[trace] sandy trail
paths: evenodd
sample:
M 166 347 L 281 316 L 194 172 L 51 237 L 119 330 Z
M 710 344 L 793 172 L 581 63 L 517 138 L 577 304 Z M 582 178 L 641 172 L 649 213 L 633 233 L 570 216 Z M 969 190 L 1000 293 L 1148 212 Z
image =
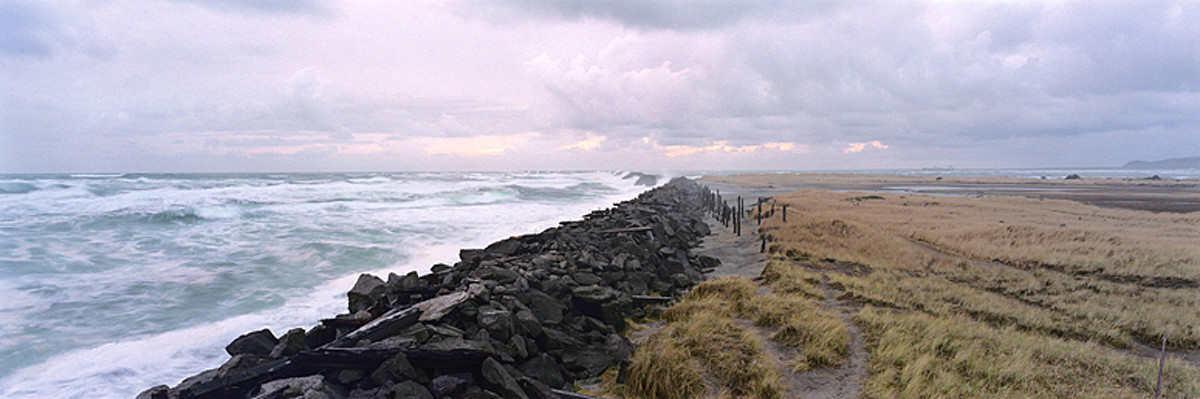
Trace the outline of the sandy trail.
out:
M 850 355 L 848 361 L 840 367 L 828 369 L 820 369 L 795 374 L 788 365 L 790 359 L 796 356 L 798 350 L 775 343 L 769 339 L 774 329 L 754 326 L 749 320 L 738 320 L 738 325 L 758 337 L 768 357 L 773 359 L 789 397 L 812 399 L 849 399 L 858 398 L 867 376 L 867 353 L 858 327 L 852 323 L 853 316 L 859 309 L 854 304 L 838 299 L 840 292 L 826 286 L 827 298 L 821 303 L 843 317 L 851 332 Z M 742 277 L 761 283 L 761 274 L 767 262 L 767 256 L 761 252 L 761 237 L 755 233 L 758 227 L 750 217 L 744 223 L 742 236 L 734 235 L 734 230 L 710 218 L 709 223 L 712 232 L 694 252 L 700 255 L 710 256 L 721 260 L 721 265 L 706 275 L 710 278 Z M 757 198 L 777 194 L 768 190 L 739 190 L 736 186 L 726 185 L 719 188 L 732 205 L 738 194 L 746 197 L 747 209 Z M 758 295 L 764 295 L 769 291 L 769 287 L 759 286 Z

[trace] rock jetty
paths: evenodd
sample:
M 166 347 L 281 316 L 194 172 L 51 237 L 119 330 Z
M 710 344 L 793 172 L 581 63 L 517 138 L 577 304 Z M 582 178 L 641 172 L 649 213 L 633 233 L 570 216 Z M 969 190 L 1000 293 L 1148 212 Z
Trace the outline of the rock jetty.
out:
M 574 381 L 593 379 L 609 369 L 619 370 L 621 379 L 634 347 L 621 335 L 627 319 L 641 317 L 703 279 L 702 270 L 717 266 L 718 260 L 689 253 L 710 232 L 703 213 L 715 207 L 715 196 L 693 181 L 679 178 L 627 201 L 539 233 L 501 240 L 481 249 L 464 249 L 455 265 L 435 264 L 429 274 L 388 275 L 385 279 L 363 273 L 348 294 L 348 311 L 309 329 L 292 329 L 278 336 L 266 329 L 243 334 L 225 347 L 231 358 L 220 367 L 192 376 L 175 387 L 157 386 L 140 393 L 138 399 L 237 398 L 577 398 Z

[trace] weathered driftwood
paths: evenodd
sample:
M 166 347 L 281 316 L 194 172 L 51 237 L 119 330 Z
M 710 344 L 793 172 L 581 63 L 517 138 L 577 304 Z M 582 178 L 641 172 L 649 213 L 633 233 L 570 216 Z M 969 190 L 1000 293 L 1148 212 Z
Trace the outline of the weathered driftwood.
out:
M 551 389 L 550 391 L 564 399 L 599 399 L 592 396 L 557 389 Z
M 616 229 L 602 230 L 598 231 L 598 233 L 605 234 L 617 233 L 626 232 L 634 232 L 649 231 L 654 229 L 650 226 L 639 226 L 636 227 Z
M 401 309 L 394 309 L 351 332 L 326 345 L 327 348 L 349 347 L 359 340 L 366 339 L 375 340 L 389 336 L 416 323 L 422 311 L 416 307 Z
M 671 297 L 652 296 L 644 295 L 631 295 L 630 297 L 634 304 L 642 305 L 649 304 L 658 304 L 667 303 L 675 299 Z
M 365 321 L 351 318 L 339 317 L 329 318 L 321 319 L 320 322 L 327 327 L 347 329 L 356 329 L 367 323 Z

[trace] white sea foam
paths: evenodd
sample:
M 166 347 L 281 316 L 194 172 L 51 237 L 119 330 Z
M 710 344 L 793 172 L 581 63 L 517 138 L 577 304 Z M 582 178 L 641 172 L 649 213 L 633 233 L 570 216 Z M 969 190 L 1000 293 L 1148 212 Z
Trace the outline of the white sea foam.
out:
M 0 319 L 6 323 L 0 349 L 28 345 L 17 331 L 24 325 L 46 325 L 50 334 L 96 335 L 53 344 L 76 346 L 23 365 L 0 381 L 0 398 L 78 398 L 129 397 L 155 384 L 177 384 L 183 378 L 226 361 L 223 346 L 239 334 L 266 327 L 278 335 L 290 328 L 310 326 L 345 309 L 345 293 L 360 273 L 426 272 L 434 262 L 454 263 L 460 248 L 483 246 L 498 239 L 541 230 L 633 196 L 645 189 L 615 173 L 436 174 L 339 178 L 287 175 L 258 178 L 185 179 L 155 176 L 126 176 L 100 180 L 50 182 L 58 202 L 21 212 L 50 226 L 54 220 L 70 220 L 71 229 L 92 228 L 100 231 L 37 232 L 11 249 L 0 248 L 0 262 L 15 265 L 47 257 L 68 266 L 56 274 L 0 280 L 0 292 L 24 305 L 0 307 Z M 156 301 L 197 294 L 177 290 L 196 286 L 232 284 L 229 279 L 258 272 L 272 273 L 232 298 L 206 298 L 229 309 L 226 318 L 206 322 L 166 324 L 155 333 L 104 335 L 100 329 L 53 327 L 45 306 L 87 306 L 89 298 L 114 299 L 110 307 L 136 306 L 114 314 L 142 316 L 156 312 Z M 308 288 L 289 286 L 278 281 L 278 268 L 302 268 L 292 273 L 336 273 Z M 198 220 L 185 219 L 158 226 L 137 226 L 137 221 L 171 209 L 191 209 Z M 525 197 L 517 188 L 554 189 L 570 198 Z M 58 296 L 34 296 L 12 285 L 17 281 L 46 287 Z M 377 263 L 394 251 L 404 259 L 393 264 Z M 18 225 L 18 215 L 0 216 L 0 224 Z M 578 184 L 596 183 L 599 191 L 580 193 Z M 200 263 L 209 253 L 219 254 L 216 265 Z M 256 295 L 287 298 L 274 306 Z M 103 296 L 133 292 L 138 296 L 121 300 Z M 84 186 L 104 186 L 104 195 L 88 192 Z M 27 205 L 0 200 L 0 209 Z M 245 299 L 249 305 L 224 303 Z M 93 221 L 79 224 L 78 217 Z

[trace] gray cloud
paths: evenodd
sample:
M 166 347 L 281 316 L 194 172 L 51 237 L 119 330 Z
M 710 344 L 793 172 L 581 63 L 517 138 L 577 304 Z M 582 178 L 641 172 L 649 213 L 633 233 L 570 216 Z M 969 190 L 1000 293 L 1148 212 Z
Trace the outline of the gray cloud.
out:
M 311 14 L 316 15 L 325 14 L 330 11 L 326 2 L 315 0 L 172 0 L 180 2 L 192 3 L 210 9 L 226 12 L 243 12 L 280 15 L 289 14 Z
M 49 56 L 54 48 L 50 38 L 57 22 L 50 12 L 38 3 L 29 3 L 18 1 L 0 3 L 0 38 L 0 53 L 15 55 L 42 56 Z
M 296 165 L 362 168 L 515 165 L 532 168 L 603 166 L 634 159 L 655 167 L 692 167 L 757 165 L 770 168 L 928 166 L 1024 166 L 1041 158 L 1044 162 L 1094 164 L 1096 159 L 1157 158 L 1195 155 L 1200 118 L 1200 12 L 1200 4 L 1189 2 L 1003 2 L 989 3 L 903 2 L 563 1 L 343 3 L 265 1 L 177 0 L 168 2 L 0 3 L 0 153 L 0 170 L 76 170 L 86 168 L 152 167 L 175 155 L 195 168 Z M 528 141 L 505 151 L 505 158 L 464 160 L 447 154 L 421 158 L 422 145 L 469 142 L 475 136 Z M 655 152 L 663 146 L 707 146 L 717 140 L 739 147 L 787 141 L 803 151 L 762 155 L 710 153 L 667 159 Z M 606 136 L 594 150 L 554 154 L 577 140 Z M 847 145 L 875 140 L 889 146 L 847 155 Z
M 791 141 L 811 143 L 858 142 L 877 139 L 914 146 L 959 145 L 954 143 L 994 144 L 996 140 L 1029 136 L 1068 137 L 1108 131 L 1145 131 L 1150 128 L 1195 129 L 1200 126 L 1197 103 L 1200 86 L 1200 26 L 1193 24 L 1199 7 L 1192 3 L 1082 3 L 961 5 L 881 2 L 843 7 L 820 19 L 742 22 L 714 28 L 704 39 L 678 40 L 668 34 L 643 34 L 641 61 L 615 60 L 602 54 L 587 56 L 587 62 L 540 75 L 564 124 L 622 136 L 658 132 L 671 142 L 696 143 L 705 138 L 729 138 L 736 142 Z M 669 61 L 671 74 L 644 67 Z
M 594 18 L 612 21 L 621 24 L 640 28 L 693 30 L 714 28 L 730 25 L 748 17 L 769 15 L 771 11 L 779 9 L 781 5 L 790 3 L 785 1 L 746 1 L 726 0 L 704 1 L 670 0 L 637 1 L 629 0 L 597 1 L 593 0 L 520 0 L 516 1 L 496 1 L 495 4 L 501 7 L 508 7 L 540 15 L 575 19 L 584 18 Z
M 85 17 L 74 15 L 51 4 L 18 0 L 0 2 L 0 57 L 6 56 L 46 58 L 61 54 L 78 54 L 101 60 L 108 60 L 116 50 L 101 37 L 99 37 Z

